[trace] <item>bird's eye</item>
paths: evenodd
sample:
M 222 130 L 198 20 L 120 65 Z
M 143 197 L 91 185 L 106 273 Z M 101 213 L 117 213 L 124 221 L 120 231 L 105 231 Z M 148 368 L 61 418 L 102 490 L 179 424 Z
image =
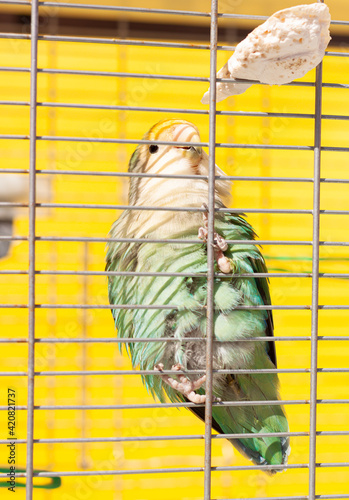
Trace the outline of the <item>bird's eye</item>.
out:
M 153 154 L 157 152 L 159 148 L 159 146 L 157 145 L 153 145 L 153 144 L 149 146 L 149 150 L 150 154 Z

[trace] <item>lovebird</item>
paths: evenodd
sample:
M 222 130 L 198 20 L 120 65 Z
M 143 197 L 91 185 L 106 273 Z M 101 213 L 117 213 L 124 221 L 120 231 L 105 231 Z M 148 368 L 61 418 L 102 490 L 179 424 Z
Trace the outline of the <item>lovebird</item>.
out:
M 111 228 L 110 239 L 129 239 L 108 243 L 106 265 L 107 272 L 130 272 L 145 273 L 137 276 L 108 275 L 108 292 L 110 305 L 150 305 L 150 309 L 132 308 L 112 310 L 119 338 L 143 339 L 143 342 L 125 343 L 134 368 L 145 370 L 156 370 L 154 375 L 142 375 L 143 382 L 149 392 L 163 403 L 167 398 L 172 402 L 192 402 L 201 405 L 188 408 L 203 420 L 205 415 L 206 322 L 207 276 L 184 276 L 189 273 L 207 273 L 207 222 L 208 180 L 198 177 L 208 175 L 208 154 L 200 148 L 189 144 L 201 142 L 199 132 L 195 125 L 187 121 L 176 119 L 167 119 L 155 124 L 143 138 L 154 143 L 138 145 L 129 162 L 129 173 L 149 174 L 149 177 L 130 176 L 129 205 L 140 209 L 126 209 Z M 228 244 L 226 240 L 255 240 L 255 232 L 242 215 L 231 214 L 221 211 L 215 213 L 214 254 L 215 259 L 213 368 L 229 370 L 246 369 L 274 369 L 276 365 L 275 345 L 272 341 L 243 341 L 256 337 L 273 336 L 272 310 L 237 310 L 236 306 L 258 306 L 271 304 L 267 278 L 238 277 L 242 274 L 267 272 L 266 264 L 258 247 L 254 244 Z M 213 373 L 213 395 L 217 403 L 213 407 L 213 429 L 222 434 L 254 434 L 248 437 L 229 438 L 230 442 L 246 457 L 258 465 L 272 465 L 270 473 L 282 470 L 289 453 L 289 437 L 259 436 L 260 433 L 287 433 L 289 429 L 283 406 L 262 404 L 241 406 L 223 406 L 218 402 L 279 400 L 277 373 L 227 374 Z M 215 208 L 225 208 L 224 200 L 229 196 L 230 184 L 228 180 L 217 179 L 215 187 Z M 186 142 L 186 145 L 159 145 L 156 141 Z M 189 370 L 203 370 L 202 375 L 185 373 Z M 171 207 L 190 209 L 190 211 L 170 211 Z M 192 176 L 189 178 L 170 178 L 165 175 Z M 224 172 L 216 166 L 216 175 L 225 176 Z M 172 370 L 173 376 L 165 375 L 162 370 Z M 167 273 L 163 277 L 147 273 Z M 163 337 L 174 340 L 160 342 Z M 147 343 L 144 339 L 160 339 Z

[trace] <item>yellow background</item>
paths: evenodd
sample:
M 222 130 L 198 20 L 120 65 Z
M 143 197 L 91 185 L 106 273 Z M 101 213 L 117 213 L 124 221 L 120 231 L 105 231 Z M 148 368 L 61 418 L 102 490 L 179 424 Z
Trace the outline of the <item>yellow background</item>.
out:
M 128 470 L 203 466 L 204 440 L 191 440 L 82 444 L 35 444 L 35 468 L 51 471 L 100 470 Z M 199 100 L 207 87 L 205 83 L 91 76 L 51 75 L 38 73 L 38 102 L 47 102 L 207 109 Z M 160 408 L 144 410 L 36 410 L 35 415 L 35 438 L 109 437 L 197 435 L 204 433 L 204 425 L 186 410 Z M 209 51 L 40 41 L 39 46 L 39 68 L 52 68 L 209 76 Z M 78 477 L 63 477 L 62 486 L 54 491 L 34 489 L 34 500 L 92 500 L 100 498 L 130 500 L 200 500 L 203 496 L 203 473 L 190 473 Z M 139 139 L 156 121 L 168 117 L 168 113 L 50 108 L 39 106 L 38 111 L 38 135 Z M 35 405 L 103 405 L 153 403 L 137 376 L 36 376 Z M 39 140 L 37 144 L 37 169 L 97 171 L 125 171 L 134 146 Z M 253 144 L 289 144 L 312 145 L 314 121 L 309 119 L 238 117 L 217 115 L 217 141 Z M 284 151 L 217 148 L 217 163 L 230 175 L 311 177 L 313 173 L 313 153 L 309 151 Z M 118 204 L 127 202 L 127 181 L 113 177 L 58 175 L 38 175 L 38 202 L 58 203 Z M 308 495 L 308 469 L 292 469 L 271 478 L 259 471 L 213 472 L 212 499 Z M 120 355 L 116 344 L 36 344 L 36 371 L 131 369 L 128 357 Z M 42 338 L 116 337 L 110 310 L 52 309 L 40 308 L 36 313 L 36 336 Z M 120 213 L 110 209 L 37 208 L 37 236 L 106 237 L 112 223 Z M 233 207 L 245 208 L 312 209 L 312 183 L 255 182 L 237 181 L 232 185 Z M 314 113 L 314 88 L 254 86 L 244 94 L 218 104 L 220 110 Z M 36 281 L 36 304 L 107 304 L 107 284 L 104 276 L 56 276 L 38 275 Z M 37 241 L 36 270 L 104 271 L 105 242 L 57 242 Z M 260 239 L 312 241 L 312 215 L 270 215 L 250 214 L 248 220 L 253 224 Z M 270 271 L 311 272 L 311 246 L 263 246 Z M 311 301 L 311 280 L 307 278 L 273 278 L 271 282 L 272 299 L 275 305 L 309 305 Z M 310 336 L 310 310 L 296 311 L 275 311 L 275 336 Z M 279 368 L 310 368 L 310 341 L 277 342 Z M 25 169 L 29 168 L 29 142 L 25 140 L 0 140 L 0 168 Z M 29 134 L 29 106 L 0 106 L 0 134 Z M 318 409 L 318 431 L 349 431 L 349 406 L 319 404 Z M 0 100 L 29 101 L 29 73 L 1 72 Z M 318 468 L 317 473 L 317 494 L 348 494 L 348 473 L 346 468 Z M 348 436 L 318 436 L 317 462 L 348 462 Z M 0 298 L 2 304 L 26 304 L 28 299 L 27 275 L 0 275 Z M 0 40 L 1 66 L 30 67 L 30 45 L 26 40 Z M 319 341 L 319 368 L 343 368 L 347 367 L 348 349 L 346 341 Z M 25 338 L 27 334 L 27 309 L 1 309 L 1 336 L 5 338 Z M 339 399 L 348 397 L 348 374 L 319 373 L 318 398 Z M 310 374 L 281 374 L 281 393 L 284 400 L 309 399 Z M 321 183 L 321 209 L 349 210 L 348 184 Z M 348 281 L 344 279 L 320 279 L 320 304 L 348 304 Z M 348 311 L 322 310 L 320 314 L 319 335 L 348 335 Z M 348 241 L 347 215 L 321 215 L 321 241 Z M 1 371 L 26 371 L 27 344 L 1 344 Z M 321 247 L 321 272 L 348 272 L 348 253 L 346 247 Z M 322 177 L 348 179 L 348 153 L 324 152 L 322 156 Z M 349 121 L 323 120 L 323 146 L 348 146 Z M 349 115 L 349 102 L 346 89 L 323 88 L 323 113 Z M 213 466 L 249 465 L 226 440 L 216 438 L 213 442 Z M 323 81 L 349 83 L 349 58 L 325 57 Z M 9 255 L 0 261 L 0 270 L 28 270 L 28 243 L 22 241 L 13 243 Z M 18 405 L 25 405 L 27 396 L 26 377 L 0 377 L 1 405 L 7 405 L 7 387 L 16 388 Z M 308 431 L 309 405 L 290 405 L 286 407 L 291 431 Z M 306 464 L 308 460 L 308 437 L 292 437 L 289 464 Z M 204 141 L 208 141 L 208 115 L 173 113 L 172 117 L 182 117 L 197 123 Z M 17 209 L 14 233 L 18 236 L 28 236 L 27 208 Z M 18 440 L 26 437 L 26 411 L 17 411 Z M 25 467 L 25 445 L 17 446 L 17 467 Z M 1 439 L 6 439 L 6 412 L 0 412 Z M 6 466 L 8 449 L 1 445 L 0 466 Z M 228 53 L 219 51 L 218 68 L 225 62 Z M 25 499 L 24 488 L 17 488 L 16 499 Z M 13 498 L 6 489 L 1 489 L 4 498 Z M 314 71 L 303 80 L 314 81 Z M 48 481 L 35 479 L 35 485 Z

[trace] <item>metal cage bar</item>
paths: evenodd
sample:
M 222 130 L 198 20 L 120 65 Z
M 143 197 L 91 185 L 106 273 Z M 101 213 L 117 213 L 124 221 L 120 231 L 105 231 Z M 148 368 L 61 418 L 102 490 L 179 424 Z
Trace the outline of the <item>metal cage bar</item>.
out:
M 30 143 L 29 194 L 29 272 L 28 323 L 29 327 L 28 336 L 28 373 L 27 377 L 28 383 L 27 424 L 27 441 L 26 482 L 26 500 L 32 500 L 33 496 L 33 461 L 34 403 L 35 358 L 35 315 L 36 311 L 35 304 L 35 263 L 36 227 L 36 156 L 37 114 L 37 69 L 38 47 L 38 33 L 39 23 L 38 0 L 33 0 L 31 6 L 31 68 L 30 91 Z
M 312 286 L 312 311 L 311 334 L 311 356 L 310 411 L 309 461 L 309 500 L 315 500 L 316 488 L 316 449 L 317 393 L 317 371 L 318 349 L 317 334 L 318 336 L 318 314 L 319 292 L 319 246 L 320 224 L 320 216 L 319 212 L 320 206 L 320 179 L 321 157 L 321 115 L 322 93 L 322 62 L 316 70 L 315 136 L 314 163 L 314 189 L 313 212 L 313 245 Z
M 210 84 L 211 90 L 209 106 L 209 165 L 208 188 L 208 228 L 207 251 L 207 322 L 206 345 L 206 379 L 205 428 L 204 486 L 204 500 L 210 500 L 211 496 L 212 445 L 212 414 L 213 392 L 213 347 L 214 325 L 214 238 L 215 208 L 215 155 L 216 133 L 216 82 L 217 60 L 218 22 L 217 20 L 218 4 L 218 0 L 211 0 L 210 51 Z
M 103 410 L 113 410 L 136 409 L 167 408 L 180 408 L 203 407 L 205 406 L 195 403 L 163 403 L 158 404 L 154 403 L 155 404 L 108 405 L 56 405 L 52 406 L 48 405 L 35 405 L 33 410 L 90 410 L 94 409 Z M 281 403 L 274 400 L 264 401 L 265 402 L 258 401 L 228 402 L 212 403 L 212 406 L 233 406 L 270 405 L 278 405 Z M 338 399 L 334 400 L 330 399 L 318 399 L 316 404 L 331 405 L 342 404 L 344 405 L 349 404 L 349 399 Z M 282 400 L 282 405 L 310 405 L 309 400 Z M 17 406 L 17 410 L 27 410 L 27 406 Z M 1 411 L 8 409 L 4 406 L 0 406 Z
M 211 477 L 213 471 L 269 470 L 272 466 L 245 466 L 213 467 L 211 461 L 211 439 L 227 438 L 225 434 L 212 435 L 212 407 L 218 404 L 213 402 L 212 381 L 213 373 L 310 373 L 310 400 L 282 400 L 283 405 L 309 405 L 310 411 L 309 432 L 265 433 L 260 436 L 300 436 L 309 438 L 309 463 L 287 465 L 287 469 L 309 469 L 309 491 L 307 496 L 277 497 L 278 500 L 329 499 L 349 498 L 349 495 L 316 495 L 316 471 L 323 467 L 349 467 L 349 462 L 316 462 L 316 441 L 318 436 L 347 436 L 349 431 L 317 431 L 316 422 L 317 405 L 326 404 L 349 404 L 349 399 L 319 399 L 317 392 L 317 373 L 347 373 L 347 368 L 322 368 L 318 366 L 318 341 L 348 341 L 349 337 L 318 335 L 318 310 L 349 310 L 349 305 L 319 305 L 319 278 L 349 278 L 349 273 L 319 273 L 319 254 L 321 246 L 347 247 L 349 242 L 319 241 L 320 215 L 349 215 L 349 210 L 320 210 L 320 187 L 322 183 L 348 183 L 349 179 L 335 179 L 321 178 L 320 167 L 322 151 L 349 152 L 349 147 L 321 146 L 321 120 L 349 120 L 347 115 L 321 115 L 322 87 L 348 89 L 348 84 L 322 82 L 322 64 L 316 69 L 316 82 L 291 82 L 293 86 L 315 87 L 315 113 L 280 113 L 229 111 L 216 111 L 216 81 L 233 81 L 216 77 L 217 50 L 233 51 L 234 47 L 217 45 L 218 18 L 265 20 L 266 16 L 223 14 L 218 12 L 218 0 L 212 0 L 210 13 L 164 9 L 152 9 L 99 5 L 60 3 L 45 1 L 1 0 L 0 4 L 31 6 L 31 34 L 0 34 L 0 38 L 27 39 L 31 42 L 31 68 L 0 67 L 0 72 L 8 71 L 30 73 L 30 101 L 0 101 L 0 105 L 30 107 L 30 134 L 1 134 L 0 139 L 28 140 L 30 145 L 30 169 L 1 169 L 0 173 L 14 173 L 29 174 L 29 203 L 1 202 L 0 206 L 29 208 L 29 236 L 1 236 L 0 240 L 28 241 L 29 255 L 29 270 L 0 270 L 0 275 L 28 275 L 29 291 L 28 304 L 1 304 L 0 308 L 28 308 L 28 338 L 1 339 L 0 343 L 28 343 L 28 371 L 0 372 L 0 376 L 25 376 L 28 381 L 28 395 L 27 406 L 17 406 L 18 410 L 27 410 L 27 438 L 16 441 L 27 446 L 26 473 L 19 473 L 17 477 L 26 477 L 26 499 L 33 500 L 33 477 L 110 475 L 191 472 L 204 472 L 204 500 L 211 500 Z M 113 172 L 68 171 L 36 168 L 36 141 L 88 142 L 120 144 L 153 144 L 154 141 L 121 138 L 105 139 L 51 135 L 36 136 L 37 107 L 121 111 L 162 112 L 209 115 L 209 141 L 190 145 L 207 146 L 210 153 L 209 176 L 200 176 L 209 182 L 207 273 L 152 273 L 57 270 L 36 270 L 35 249 L 38 241 L 95 242 L 122 241 L 164 243 L 201 243 L 200 240 L 175 240 L 123 239 L 53 236 L 39 236 L 36 231 L 36 213 L 38 208 L 50 208 L 156 210 L 159 208 L 122 205 L 63 203 L 36 203 L 36 179 L 38 174 L 120 177 L 153 177 L 148 174 Z M 35 317 L 37 309 L 178 309 L 178 305 L 123 305 L 112 306 L 101 304 L 36 304 L 35 285 L 38 275 L 51 276 L 207 276 L 208 290 L 207 307 L 206 374 L 206 404 L 180 403 L 121 405 L 34 405 L 34 377 L 114 375 L 157 375 L 155 370 L 105 370 L 35 371 L 35 344 L 42 343 L 114 343 L 159 342 L 159 339 L 71 338 L 35 338 Z M 215 175 L 215 148 L 233 148 L 296 151 L 310 151 L 314 156 L 314 176 L 310 178 L 229 176 L 223 179 L 245 181 L 313 183 L 313 205 L 311 209 L 242 209 L 247 213 L 268 213 L 310 215 L 313 219 L 313 237 L 311 241 L 258 240 L 258 244 L 312 246 L 312 273 L 271 273 L 243 274 L 238 277 L 295 278 L 312 278 L 312 297 L 310 305 L 239 306 L 235 309 L 290 310 L 311 310 L 311 335 L 299 337 L 277 337 L 270 339 L 259 337 L 244 341 L 306 341 L 311 343 L 311 368 L 231 370 L 214 370 L 212 364 L 212 350 L 214 342 L 214 318 L 213 279 L 221 274 L 214 272 L 213 236 L 215 211 L 234 213 L 241 213 L 240 209 L 215 209 L 214 199 L 215 181 L 223 178 Z M 54 74 L 124 78 L 148 78 L 175 81 L 209 82 L 211 90 L 209 110 L 67 103 L 37 102 L 37 86 L 38 74 Z M 34 445 L 48 443 L 74 443 L 175 440 L 205 439 L 205 461 L 203 467 L 184 467 L 160 469 L 94 471 L 33 472 Z M 159 408 L 189 408 L 194 406 L 205 406 L 205 435 L 189 435 L 134 437 L 34 439 L 33 430 L 35 410 L 108 410 Z M 38 34 L 39 7 L 71 8 L 204 17 L 211 19 L 210 45 L 113 39 L 90 37 L 75 37 Z M 138 45 L 203 50 L 210 50 L 210 78 L 139 73 L 69 70 L 37 67 L 38 40 L 103 44 Z M 229 116 L 271 118 L 275 117 L 300 118 L 315 121 L 314 146 L 290 145 L 237 144 L 216 142 L 216 115 Z M 275 401 L 220 402 L 226 406 L 280 404 Z M 166 211 L 206 211 L 201 209 L 166 207 Z M 327 51 L 326 56 L 349 57 L 348 53 Z M 253 434 L 230 434 L 231 438 L 254 438 Z M 248 240 L 229 240 L 228 243 L 256 244 Z M 158 140 L 159 145 L 188 144 Z M 348 26 L 349 21 L 332 21 L 332 24 Z M 166 178 L 189 178 L 198 176 L 162 176 Z M 160 342 L 174 342 L 173 338 L 162 338 Z M 203 371 L 191 370 L 192 375 Z M 186 341 L 200 340 L 187 337 Z

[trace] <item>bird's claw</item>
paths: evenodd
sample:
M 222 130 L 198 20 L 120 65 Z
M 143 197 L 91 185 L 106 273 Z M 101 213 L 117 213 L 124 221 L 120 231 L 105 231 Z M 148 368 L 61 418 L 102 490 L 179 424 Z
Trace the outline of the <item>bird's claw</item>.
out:
M 208 232 L 207 228 L 203 227 L 200 227 L 198 231 L 198 238 L 201 239 L 205 242 L 207 241 Z
M 228 274 L 232 271 L 232 267 L 230 262 L 228 258 L 225 256 L 221 250 L 216 251 L 214 252 L 218 267 L 222 273 L 227 274 Z
M 206 375 L 204 375 L 198 379 L 193 381 L 188 378 L 182 374 L 177 375 L 177 379 L 172 378 L 164 374 L 160 374 L 162 380 L 175 390 L 176 390 L 185 396 L 189 401 L 194 403 L 199 404 L 205 403 L 206 399 L 206 395 L 201 395 L 194 392 L 201 387 L 205 383 L 206 379 Z M 175 371 L 184 371 L 184 366 L 177 364 L 173 365 L 171 369 Z M 156 365 L 155 364 L 154 369 L 160 372 L 162 372 L 164 368 L 164 364 L 160 363 Z M 220 401 L 220 399 L 214 397 L 214 401 Z
M 226 241 L 222 236 L 215 232 L 214 233 L 213 237 L 214 243 L 214 256 L 217 263 L 218 267 L 222 273 L 227 274 L 231 272 L 232 268 L 229 259 L 222 253 L 228 249 L 228 245 Z M 198 238 L 204 240 L 202 241 L 207 242 L 208 232 L 208 208 L 206 204 L 203 204 L 202 208 L 206 210 L 203 214 L 204 224 L 199 228 L 198 233 Z
M 217 233 L 214 233 L 214 243 L 220 250 L 224 252 L 225 251 L 228 249 L 228 245 L 226 241 L 222 236 Z

